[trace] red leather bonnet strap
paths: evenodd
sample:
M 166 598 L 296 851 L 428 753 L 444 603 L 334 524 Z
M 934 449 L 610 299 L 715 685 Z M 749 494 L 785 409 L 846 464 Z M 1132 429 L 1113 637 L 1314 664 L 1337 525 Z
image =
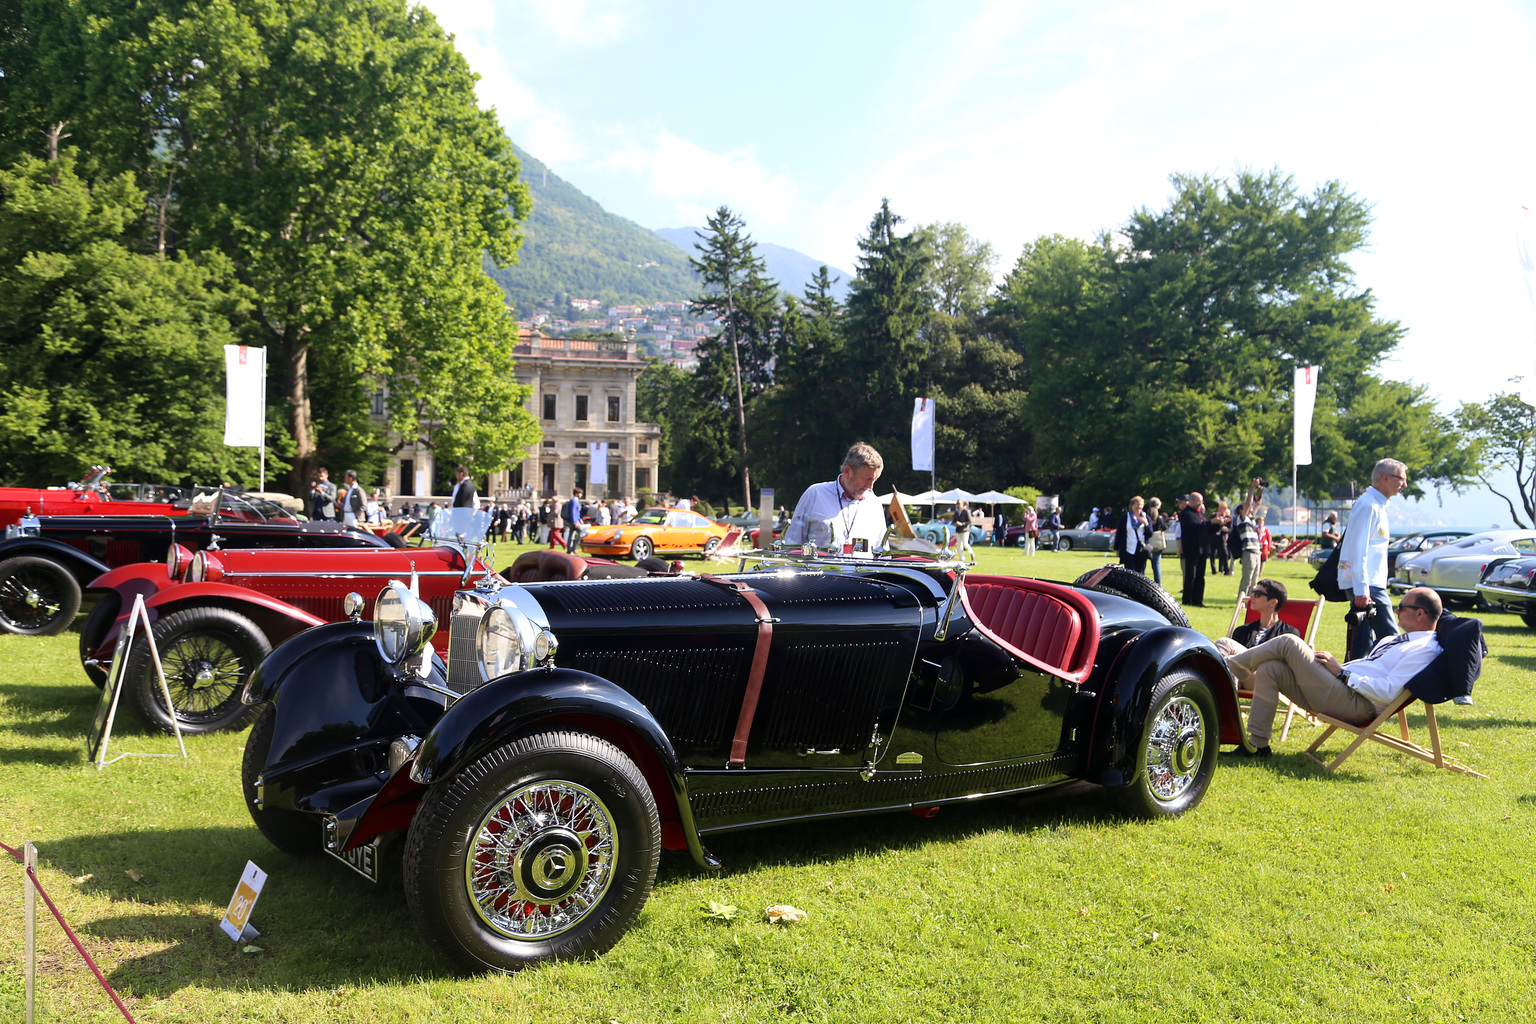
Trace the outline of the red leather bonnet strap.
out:
M 701 580 L 733 591 L 743 598 L 753 610 L 758 622 L 757 638 L 749 675 L 732 742 L 728 767 L 744 767 L 745 753 L 759 698 L 771 644 L 773 620 L 760 596 L 745 582 L 726 579 L 709 574 L 699 574 Z

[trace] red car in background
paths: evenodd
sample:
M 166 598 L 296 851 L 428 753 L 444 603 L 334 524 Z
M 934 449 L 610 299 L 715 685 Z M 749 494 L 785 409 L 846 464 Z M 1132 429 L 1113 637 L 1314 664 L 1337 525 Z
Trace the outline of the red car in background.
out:
M 191 508 L 191 500 L 197 488 L 168 485 L 108 484 L 105 479 L 111 471 L 110 467 L 94 467 L 82 481 L 61 487 L 40 488 L 0 487 L 0 527 L 17 525 L 25 514 L 41 516 L 100 514 L 133 515 L 187 515 Z

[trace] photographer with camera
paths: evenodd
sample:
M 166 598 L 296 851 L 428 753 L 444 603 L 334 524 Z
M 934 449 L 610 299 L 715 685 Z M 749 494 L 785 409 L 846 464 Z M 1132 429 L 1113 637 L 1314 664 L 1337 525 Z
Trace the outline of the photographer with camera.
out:
M 1254 478 L 1247 498 L 1238 505 L 1232 527 L 1237 539 L 1233 547 L 1237 548 L 1241 571 L 1238 593 L 1238 600 L 1248 596 L 1258 578 L 1262 562 L 1262 547 L 1257 513 L 1259 498 L 1265 487 L 1265 481 L 1261 478 Z
M 311 518 L 317 520 L 331 520 L 338 491 L 337 486 L 329 481 L 328 468 L 320 467 L 317 473 L 317 479 L 311 481 L 310 497 L 311 511 Z

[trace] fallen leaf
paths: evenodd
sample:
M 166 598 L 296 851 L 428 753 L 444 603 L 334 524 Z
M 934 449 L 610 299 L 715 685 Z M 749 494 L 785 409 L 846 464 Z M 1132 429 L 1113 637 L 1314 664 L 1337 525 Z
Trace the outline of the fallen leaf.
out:
M 1078 916 L 1084 917 L 1088 916 L 1089 912 L 1089 908 L 1083 906 L 1078 912 Z
M 241 948 L 243 953 L 251 954 L 264 952 L 262 947 L 251 945 L 247 945 Z
M 144 877 L 143 873 L 135 869 L 128 869 L 124 872 L 129 878 L 137 882 L 142 881 Z
M 765 909 L 765 916 L 770 923 L 783 924 L 796 924 L 804 920 L 807 916 L 806 912 L 790 905 L 773 905 Z
M 1386 883 L 1381 886 L 1382 891 L 1390 893 L 1395 891 L 1395 885 L 1391 883 Z
M 713 920 L 728 921 L 732 920 L 739 914 L 737 906 L 710 901 L 703 905 L 705 916 L 709 919 Z
M 93 881 L 95 877 L 93 873 L 87 873 L 87 874 L 74 878 L 73 880 L 75 884 L 84 884 L 88 882 Z

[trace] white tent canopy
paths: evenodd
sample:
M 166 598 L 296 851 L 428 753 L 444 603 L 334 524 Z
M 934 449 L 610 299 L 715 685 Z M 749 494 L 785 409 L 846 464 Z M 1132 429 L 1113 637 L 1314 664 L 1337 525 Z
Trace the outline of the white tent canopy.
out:
M 930 500 L 941 502 L 972 501 L 978 500 L 979 496 L 961 488 L 952 488 L 952 489 L 933 495 Z
M 974 496 L 974 500 L 984 503 L 990 503 L 1023 504 L 1025 500 L 993 490 L 988 490 Z

